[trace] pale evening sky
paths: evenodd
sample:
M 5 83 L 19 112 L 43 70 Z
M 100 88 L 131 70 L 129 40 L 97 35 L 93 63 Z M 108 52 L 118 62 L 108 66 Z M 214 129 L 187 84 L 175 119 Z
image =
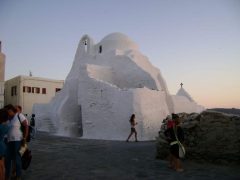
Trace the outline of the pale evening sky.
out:
M 70 70 L 79 40 L 84 34 L 88 34 L 97 42 L 109 33 L 116 32 L 121 32 L 127 35 L 138 44 L 142 53 L 149 57 L 151 63 L 160 69 L 171 93 L 175 94 L 180 87 L 179 83 L 184 82 L 184 87 L 198 103 L 207 107 L 217 107 L 240 108 L 240 0 L 160 0 L 40 0 L 0 0 L 0 39 L 3 45 L 3 51 L 7 57 L 6 72 L 6 80 L 19 75 L 28 75 L 30 69 L 35 76 L 59 79 L 64 79 Z

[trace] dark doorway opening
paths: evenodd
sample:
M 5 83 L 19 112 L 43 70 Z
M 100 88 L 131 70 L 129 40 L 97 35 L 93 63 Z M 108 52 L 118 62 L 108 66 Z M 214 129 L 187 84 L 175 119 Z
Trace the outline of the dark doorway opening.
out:
M 101 55 L 102 51 L 102 46 L 100 44 L 99 48 L 99 52 Z

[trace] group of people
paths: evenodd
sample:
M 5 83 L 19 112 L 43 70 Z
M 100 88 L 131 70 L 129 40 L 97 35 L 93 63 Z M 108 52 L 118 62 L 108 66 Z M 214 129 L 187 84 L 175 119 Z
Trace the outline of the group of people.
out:
M 18 180 L 19 179 L 21 179 L 22 171 L 22 164 L 20 151 L 21 147 L 26 145 L 27 138 L 29 129 L 28 126 L 28 121 L 26 117 L 22 114 L 22 110 L 21 106 L 14 106 L 10 104 L 1 109 L 0 110 L 0 180 L 8 180 L 13 177 Z
M 185 149 L 183 145 L 184 139 L 184 133 L 180 125 L 181 121 L 181 118 L 176 114 L 172 114 L 172 115 L 167 117 L 167 127 L 164 132 L 165 135 L 167 140 L 168 140 L 170 148 L 169 163 L 169 167 L 179 172 L 180 172 L 184 171 L 180 159 L 184 157 L 185 155 Z M 137 132 L 135 126 L 138 124 L 135 119 L 135 114 L 132 114 L 129 121 L 131 126 L 131 131 L 126 141 L 127 142 L 129 142 L 129 140 L 134 133 L 135 136 L 135 141 L 138 142 L 137 137 Z
M 22 167 L 21 155 L 20 150 L 24 145 L 25 147 L 29 129 L 28 122 L 27 118 L 22 114 L 22 110 L 21 106 L 14 106 L 10 104 L 6 106 L 2 109 L 0 109 L 0 180 L 9 180 L 13 176 L 17 179 L 21 179 Z M 182 144 L 184 140 L 184 134 L 182 129 L 180 126 L 181 120 L 177 114 L 172 114 L 172 117 L 167 119 L 167 127 L 164 133 L 169 143 L 170 147 L 170 153 L 169 158 L 170 164 L 169 166 L 179 172 L 183 171 L 180 159 L 182 155 L 179 155 L 182 153 L 184 157 L 185 150 Z M 137 136 L 137 132 L 135 126 L 138 124 L 135 119 L 135 114 L 132 114 L 129 121 L 131 126 L 131 131 L 126 141 L 128 142 L 132 135 L 135 134 L 135 141 L 138 142 Z

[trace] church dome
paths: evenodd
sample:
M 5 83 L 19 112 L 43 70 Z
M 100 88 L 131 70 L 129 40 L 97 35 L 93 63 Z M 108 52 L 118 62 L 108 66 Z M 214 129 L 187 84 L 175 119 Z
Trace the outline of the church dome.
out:
M 103 52 L 104 52 L 117 49 L 120 50 L 138 50 L 138 45 L 129 38 L 128 36 L 121 33 L 112 33 L 106 36 L 98 43 L 98 47 L 102 46 L 101 47 Z
M 194 101 L 188 92 L 182 87 L 181 87 L 177 93 L 176 95 L 178 96 L 182 96 L 186 97 L 189 101 L 194 102 Z

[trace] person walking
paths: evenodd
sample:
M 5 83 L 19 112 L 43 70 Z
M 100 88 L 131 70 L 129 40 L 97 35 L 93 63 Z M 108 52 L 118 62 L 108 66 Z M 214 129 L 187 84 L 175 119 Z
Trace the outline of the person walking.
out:
M 138 124 L 135 120 L 135 114 L 132 114 L 130 120 L 129 120 L 131 127 L 131 131 L 126 141 L 127 142 L 129 142 L 129 140 L 134 133 L 135 135 L 135 142 L 138 142 L 137 137 L 137 132 L 135 126 Z
M 4 107 L 7 110 L 9 121 L 10 128 L 8 132 L 8 141 L 6 159 L 6 179 L 10 179 L 11 171 L 11 167 L 15 165 L 16 173 L 16 179 L 21 179 L 21 171 L 22 167 L 21 158 L 19 151 L 22 145 L 26 144 L 26 140 L 28 132 L 28 123 L 26 119 L 21 116 L 17 113 L 17 109 L 12 105 L 11 104 Z M 15 162 L 14 164 L 12 163 Z

